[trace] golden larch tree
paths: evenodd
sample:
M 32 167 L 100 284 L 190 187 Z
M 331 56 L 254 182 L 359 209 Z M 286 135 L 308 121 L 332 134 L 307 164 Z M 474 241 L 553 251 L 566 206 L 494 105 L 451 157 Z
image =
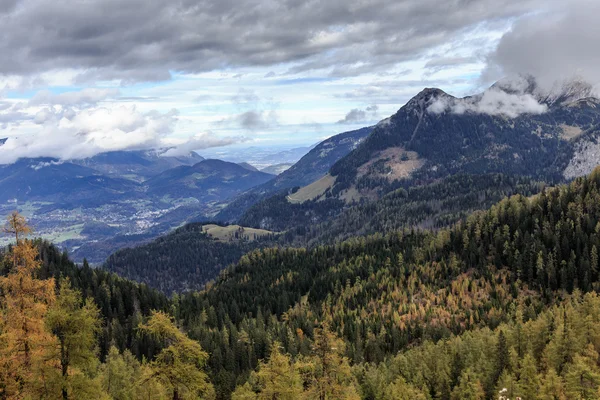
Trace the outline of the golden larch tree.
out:
M 8 218 L 4 231 L 15 235 L 15 243 L 6 256 L 12 261 L 12 268 L 6 276 L 0 277 L 0 287 L 2 295 L 1 304 L 0 341 L 0 396 L 17 398 L 31 396 L 35 375 L 41 368 L 45 348 L 55 340 L 45 328 L 44 319 L 48 308 L 55 299 L 55 284 L 53 279 L 43 280 L 37 278 L 36 274 L 41 265 L 38 259 L 39 252 L 35 244 L 24 237 L 31 232 L 23 216 L 15 211 Z

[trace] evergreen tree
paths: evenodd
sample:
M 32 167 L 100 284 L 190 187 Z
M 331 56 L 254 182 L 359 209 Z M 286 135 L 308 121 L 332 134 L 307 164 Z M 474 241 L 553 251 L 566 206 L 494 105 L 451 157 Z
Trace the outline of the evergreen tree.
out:
M 55 364 L 57 368 L 50 368 L 48 373 L 51 384 L 59 386 L 62 400 L 82 398 L 100 391 L 98 382 L 93 379 L 98 364 L 97 353 L 97 338 L 100 328 L 99 310 L 91 299 L 83 301 L 80 293 L 72 288 L 69 280 L 65 279 L 61 281 L 58 295 L 54 304 L 50 307 L 46 316 L 46 324 L 49 330 L 57 339 L 54 346 L 47 346 L 46 360 L 51 364 Z
M 383 399 L 386 400 L 428 400 L 427 396 L 420 390 L 412 385 L 406 382 L 403 377 L 398 377 L 386 390 Z
M 482 385 L 480 381 L 476 375 L 469 369 L 464 371 L 459 380 L 459 384 L 454 389 L 451 394 L 451 400 L 481 400 L 485 399 L 485 393 Z
M 345 347 L 344 342 L 335 335 L 329 328 L 328 323 L 323 326 L 314 330 L 314 340 L 312 350 L 312 354 L 309 360 L 309 373 L 307 394 L 309 398 L 317 400 L 337 399 L 344 400 L 351 400 L 359 398 L 355 386 L 355 382 L 353 378 L 348 360 L 344 357 Z

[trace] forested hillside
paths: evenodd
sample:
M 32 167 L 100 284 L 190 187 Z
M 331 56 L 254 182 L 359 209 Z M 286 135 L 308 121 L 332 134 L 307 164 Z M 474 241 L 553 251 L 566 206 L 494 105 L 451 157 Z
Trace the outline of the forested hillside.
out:
M 178 295 L 169 300 L 159 293 L 109 274 L 75 266 L 49 246 L 20 239 L 6 256 L 2 283 L 2 360 L 14 360 L 20 368 L 1 367 L 2 393 L 66 393 L 66 398 L 94 397 L 98 392 L 116 398 L 194 398 L 199 396 L 244 399 L 260 398 L 481 399 L 516 396 L 526 399 L 596 399 L 600 385 L 600 336 L 598 248 L 600 244 L 600 168 L 589 177 L 528 197 L 517 195 L 501 201 L 486 211 L 476 212 L 453 227 L 436 231 L 411 230 L 356 239 L 315 249 L 271 248 L 249 252 L 205 291 Z M 40 343 L 57 343 L 49 348 L 77 350 L 82 358 L 67 362 L 44 350 Z M 161 312 L 150 313 L 151 308 L 167 311 L 174 319 Z M 25 344 L 36 351 L 22 353 Z M 179 323 L 187 335 L 181 334 L 174 323 Z M 23 281 L 32 291 L 22 291 Z M 135 358 L 145 354 L 150 362 Z M 41 261 L 34 261 L 41 248 Z
M 202 235 L 202 224 L 189 224 L 168 235 L 147 244 L 119 251 L 109 257 L 105 264 L 105 268 L 122 276 L 146 283 L 167 293 L 201 289 L 205 283 L 215 279 L 223 268 L 238 261 L 242 255 L 251 250 L 278 245 L 283 247 L 304 246 L 311 248 L 323 244 L 330 244 L 350 238 L 378 233 L 383 234 L 412 227 L 439 229 L 451 225 L 476 210 L 487 208 L 507 196 L 519 193 L 528 196 L 538 193 L 545 185 L 526 178 L 517 178 L 496 174 L 481 175 L 458 175 L 430 184 L 397 189 L 376 202 L 367 202 L 346 207 L 340 213 L 341 201 L 333 198 L 320 201 L 292 204 L 288 202 L 285 195 L 274 196 L 251 207 L 240 221 L 240 225 L 272 230 L 283 234 L 260 238 L 256 241 L 238 240 L 219 242 Z
M 143 399 L 181 398 L 179 396 L 211 396 L 214 391 L 203 368 L 207 355 L 198 344 L 180 332 L 165 311 L 170 311 L 170 302 L 164 295 L 143 285 L 122 279 L 113 274 L 91 269 L 86 265 L 79 267 L 70 262 L 66 254 L 61 254 L 48 242 L 32 241 L 24 238 L 30 231 L 23 217 L 16 212 L 9 216 L 5 231 L 15 236 L 15 243 L 3 253 L 2 272 L 0 279 L 0 396 L 4 399 Z
M 297 236 L 294 241 L 301 243 L 326 243 L 351 237 L 377 233 L 385 233 L 413 226 L 436 228 L 448 226 L 467 216 L 473 211 L 487 208 L 505 197 L 517 194 L 528 196 L 539 192 L 545 185 L 525 177 L 514 177 L 498 174 L 465 175 L 452 176 L 429 184 L 415 185 L 403 185 L 376 201 L 366 201 L 350 206 L 344 207 L 341 201 L 333 198 L 294 204 L 290 203 L 285 196 L 275 196 L 257 204 L 249 209 L 240 220 L 241 225 L 261 227 L 278 231 L 289 231 Z
M 135 247 L 122 249 L 113 254 L 107 259 L 104 268 L 121 276 L 145 283 L 166 293 L 179 292 L 202 289 L 206 283 L 216 278 L 223 269 L 236 262 L 246 253 L 258 247 L 270 246 L 274 243 L 272 235 L 257 237 L 255 241 L 241 236 L 227 241 L 216 240 L 203 232 L 204 223 L 193 223 L 184 226 L 165 236 L 161 237 L 150 243 Z
M 327 322 L 347 343 L 346 354 L 353 363 L 379 363 L 411 346 L 447 338 L 475 329 L 495 328 L 520 316 L 521 322 L 536 319 L 543 310 L 574 290 L 591 291 L 598 286 L 598 258 L 600 210 L 600 170 L 589 178 L 579 179 L 567 186 L 547 190 L 532 198 L 517 196 L 502 201 L 485 212 L 476 213 L 454 228 L 435 232 L 407 232 L 366 239 L 357 239 L 333 246 L 318 247 L 310 251 L 302 249 L 271 249 L 254 252 L 246 256 L 206 292 L 180 297 L 179 317 L 186 321 L 191 337 L 197 338 L 212 356 L 209 366 L 217 378 L 215 385 L 226 392 L 245 379 L 247 366 L 258 366 L 258 360 L 268 356 L 272 343 L 277 340 L 292 357 L 308 352 L 316 321 Z M 459 365 L 459 377 L 464 373 L 472 381 L 479 380 L 490 396 L 505 368 L 490 381 L 478 371 L 470 372 Z M 436 381 L 426 382 L 428 396 L 444 398 L 460 386 L 460 378 L 447 383 L 447 392 L 437 392 Z M 563 332 L 556 321 L 546 333 L 549 339 Z M 540 373 L 553 374 L 538 353 L 535 362 L 546 367 Z M 570 351 L 562 366 L 577 358 L 578 353 Z M 554 370 L 565 380 L 568 368 Z M 511 363 L 516 366 L 521 360 L 513 355 Z M 205 316 L 200 324 L 195 319 L 198 314 Z M 489 335 L 490 340 L 494 345 L 498 335 Z M 491 362 L 509 363 L 491 358 Z

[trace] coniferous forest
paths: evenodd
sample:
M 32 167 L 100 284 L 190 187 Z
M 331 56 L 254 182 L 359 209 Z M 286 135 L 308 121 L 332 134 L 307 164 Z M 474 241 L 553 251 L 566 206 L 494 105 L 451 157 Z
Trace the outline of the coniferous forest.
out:
M 600 168 L 587 177 L 528 196 L 515 195 L 460 220 L 451 227 L 437 230 L 409 229 L 308 248 L 266 248 L 250 251 L 204 290 L 169 296 L 105 271 L 73 263 L 50 243 L 32 239 L 25 219 L 16 212 L 9 217 L 5 228 L 15 239 L 5 251 L 0 282 L 2 313 L 0 332 L 0 398 L 199 399 L 465 399 L 513 398 L 532 399 L 597 399 L 600 395 L 600 312 L 598 254 L 600 243 Z
M 600 19 L 599 0 L 0 0 L 0 400 L 600 400 Z

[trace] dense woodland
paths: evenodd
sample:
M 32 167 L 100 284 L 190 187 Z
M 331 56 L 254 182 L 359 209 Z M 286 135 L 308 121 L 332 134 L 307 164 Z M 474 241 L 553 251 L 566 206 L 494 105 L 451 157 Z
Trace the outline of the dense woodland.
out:
M 181 296 L 178 308 L 191 336 L 198 339 L 213 357 L 209 362 L 218 389 L 245 381 L 247 365 L 258 366 L 258 360 L 268 357 L 271 345 L 275 340 L 294 358 L 308 352 L 316 321 L 326 322 L 346 343 L 346 356 L 355 364 L 379 364 L 409 347 L 419 346 L 428 341 L 444 340 L 477 329 L 494 329 L 514 322 L 518 313 L 522 321 L 535 320 L 546 309 L 574 290 L 590 291 L 596 289 L 600 220 L 600 170 L 587 179 L 580 179 L 568 186 L 547 190 L 532 198 L 517 196 L 502 201 L 488 211 L 475 214 L 454 228 L 435 232 L 408 232 L 348 241 L 334 246 L 322 246 L 310 251 L 302 249 L 271 249 L 254 252 L 246 256 L 206 292 Z M 445 395 L 431 385 L 428 396 L 446 398 L 456 387 L 451 385 Z M 490 396 L 500 377 L 484 385 L 485 392 Z
M 479 175 L 456 175 L 427 184 L 412 186 L 405 182 L 406 187 L 402 187 L 402 182 L 396 183 L 401 187 L 387 194 L 377 201 L 363 202 L 345 207 L 342 201 L 331 198 L 297 204 L 288 202 L 285 195 L 275 196 L 252 207 L 245 213 L 239 223 L 245 226 L 260 227 L 285 233 L 280 243 L 309 245 L 335 242 L 357 236 L 397 231 L 407 227 L 436 228 L 446 227 L 464 218 L 474 211 L 488 208 L 502 199 L 517 194 L 528 196 L 538 193 L 544 188 L 545 184 L 523 177 L 515 177 L 498 174 L 483 174 Z
M 4 398 L 142 398 L 271 398 L 453 399 L 521 398 L 526 399 L 596 399 L 600 394 L 600 334 L 598 250 L 600 243 L 600 169 L 588 177 L 558 188 L 548 188 L 533 197 L 518 195 L 503 200 L 486 211 L 476 212 L 449 230 L 407 230 L 308 249 L 272 248 L 252 251 L 225 272 L 205 291 L 176 295 L 169 299 L 152 289 L 85 266 L 77 267 L 50 245 L 21 238 L 6 253 L 1 281 L 2 303 L 0 394 Z
M 223 242 L 214 239 L 202 232 L 203 223 L 192 223 L 185 226 L 148 244 L 120 250 L 109 257 L 104 265 L 105 269 L 136 281 L 146 283 L 168 294 L 185 291 L 202 289 L 207 282 L 214 279 L 222 269 L 238 261 L 242 255 L 260 246 L 266 246 L 273 242 L 272 237 L 262 237 L 255 240 L 247 240 L 242 237 Z
M 511 177 L 499 174 L 457 175 L 430 184 L 396 189 L 378 201 L 361 203 L 345 207 L 340 200 L 330 198 L 323 201 L 311 201 L 300 204 L 293 204 L 288 201 L 285 194 L 274 196 L 251 207 L 240 220 L 241 225 L 283 232 L 279 235 L 264 237 L 257 241 L 234 240 L 229 242 L 219 242 L 202 234 L 202 224 L 189 224 L 148 244 L 121 250 L 111 256 L 104 265 L 106 269 L 127 278 L 146 283 L 167 293 L 202 289 L 206 283 L 214 280 L 222 269 L 237 262 L 243 254 L 258 248 L 300 246 L 311 248 L 323 244 L 330 244 L 354 237 L 382 233 L 394 232 L 409 227 L 430 228 L 437 229 L 448 226 L 468 216 L 471 212 L 489 207 L 504 198 L 516 194 L 530 196 L 540 192 L 545 185 L 526 178 Z

